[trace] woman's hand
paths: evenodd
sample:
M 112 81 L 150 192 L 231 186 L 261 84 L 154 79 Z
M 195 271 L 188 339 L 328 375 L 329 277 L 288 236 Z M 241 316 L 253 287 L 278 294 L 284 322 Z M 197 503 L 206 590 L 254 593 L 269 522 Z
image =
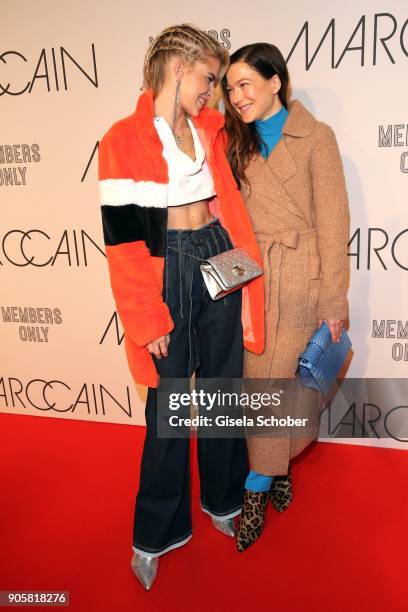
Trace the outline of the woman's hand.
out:
M 331 333 L 333 342 L 339 342 L 343 327 L 344 321 L 342 320 L 329 320 L 319 319 L 319 326 L 321 326 L 323 322 L 324 321 L 325 321 L 329 328 Z
M 155 340 L 147 344 L 146 347 L 151 354 L 154 354 L 157 359 L 161 359 L 163 357 L 168 357 L 168 352 L 167 348 L 170 342 L 170 334 L 165 334 L 167 335 L 162 336 Z

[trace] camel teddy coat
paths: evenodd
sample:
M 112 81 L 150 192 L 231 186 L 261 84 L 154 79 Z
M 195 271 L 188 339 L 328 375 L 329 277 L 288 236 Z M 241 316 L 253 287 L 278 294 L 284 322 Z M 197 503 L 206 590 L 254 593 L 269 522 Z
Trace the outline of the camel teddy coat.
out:
M 334 133 L 329 126 L 316 120 L 300 102 L 295 100 L 288 104 L 288 116 L 283 127 L 282 137 L 266 161 L 260 154 L 252 158 L 246 170 L 249 187 L 243 183 L 241 188 L 262 254 L 265 286 L 265 350 L 260 356 L 245 351 L 244 364 L 244 378 L 293 379 L 290 385 L 290 398 L 283 404 L 295 418 L 308 417 L 316 423 L 304 436 L 288 435 L 284 438 L 260 437 L 248 437 L 248 445 L 251 468 L 265 475 L 287 474 L 288 460 L 300 452 L 316 437 L 318 429 L 319 398 L 316 391 L 300 388 L 297 373 L 298 358 L 318 325 L 318 319 L 346 319 L 349 313 L 347 304 L 349 217 L 348 200 L 341 158 Z

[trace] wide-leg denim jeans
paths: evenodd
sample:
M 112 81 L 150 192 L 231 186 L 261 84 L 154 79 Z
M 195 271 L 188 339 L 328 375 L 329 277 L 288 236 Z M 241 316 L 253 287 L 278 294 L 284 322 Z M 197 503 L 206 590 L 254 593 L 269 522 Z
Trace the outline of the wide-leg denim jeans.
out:
M 194 371 L 200 378 L 238 378 L 242 377 L 243 345 L 241 315 L 241 291 L 238 290 L 217 301 L 211 299 L 204 283 L 200 269 L 200 260 L 207 258 L 232 248 L 230 238 L 219 222 L 216 220 L 196 230 L 168 230 L 163 287 L 163 297 L 169 308 L 176 327 L 171 331 L 167 357 L 154 360 L 161 378 L 189 378 Z M 145 412 L 147 428 L 141 465 L 140 484 L 135 507 L 133 546 L 135 551 L 158 556 L 187 542 L 192 534 L 190 498 L 190 447 L 188 438 L 162 438 L 157 436 L 157 390 L 149 387 Z M 245 438 L 219 438 L 197 437 L 201 509 L 215 517 L 231 517 L 240 513 L 248 467 Z

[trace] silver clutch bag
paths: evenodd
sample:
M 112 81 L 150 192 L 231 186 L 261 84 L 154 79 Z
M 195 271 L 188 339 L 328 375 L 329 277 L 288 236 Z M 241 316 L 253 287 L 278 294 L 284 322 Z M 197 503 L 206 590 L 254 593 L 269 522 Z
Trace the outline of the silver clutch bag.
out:
M 262 268 L 248 255 L 244 249 L 238 248 L 233 248 L 203 261 L 200 266 L 204 281 L 212 299 L 217 300 L 234 291 L 243 287 L 246 283 L 263 274 Z

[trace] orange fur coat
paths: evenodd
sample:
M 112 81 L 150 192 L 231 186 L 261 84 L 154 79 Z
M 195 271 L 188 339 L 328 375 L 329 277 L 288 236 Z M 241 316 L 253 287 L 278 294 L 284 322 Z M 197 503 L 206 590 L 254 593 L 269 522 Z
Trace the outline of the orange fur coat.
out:
M 125 331 L 125 349 L 130 370 L 136 382 L 152 387 L 158 387 L 159 377 L 146 344 L 171 331 L 174 325 L 167 306 L 162 299 L 163 272 L 166 249 L 168 169 L 162 154 L 163 148 L 153 123 L 154 114 L 153 93 L 147 89 L 140 96 L 134 113 L 116 122 L 101 139 L 99 146 L 99 178 L 103 231 L 111 285 L 118 313 Z M 234 246 L 243 248 L 261 264 L 261 256 L 246 208 L 235 182 L 225 155 L 224 116 L 216 110 L 204 108 L 198 117 L 192 119 L 206 152 L 207 162 L 213 177 L 216 196 L 211 203 L 211 210 L 228 232 Z M 258 277 L 243 289 L 242 319 L 244 335 L 244 345 L 249 351 L 260 354 L 264 347 L 264 292 L 263 277 Z

